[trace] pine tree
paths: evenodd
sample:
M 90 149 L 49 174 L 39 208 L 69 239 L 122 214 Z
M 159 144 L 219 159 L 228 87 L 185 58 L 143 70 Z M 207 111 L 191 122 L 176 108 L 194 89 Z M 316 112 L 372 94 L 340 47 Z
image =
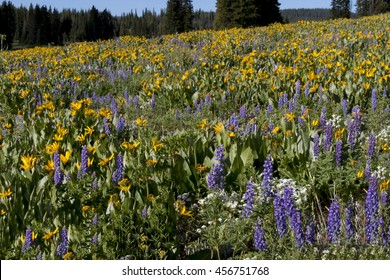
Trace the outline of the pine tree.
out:
M 371 0 L 357 0 L 356 4 L 357 12 L 358 16 L 368 16 L 370 13 L 370 4 Z
M 2 46 L 0 46 L 0 47 L 8 49 L 12 49 L 12 45 L 16 29 L 16 21 L 15 8 L 10 1 L 8 4 L 5 0 L 0 7 L 0 34 L 5 36 L 6 37 L 2 39 Z
M 340 18 L 350 18 L 351 16 L 351 1 L 349 0 L 332 0 L 331 5 L 331 16 L 333 19 Z
M 165 33 L 180 33 L 189 31 L 193 29 L 193 19 L 194 15 L 192 3 L 192 0 L 167 0 L 167 4 L 165 24 Z

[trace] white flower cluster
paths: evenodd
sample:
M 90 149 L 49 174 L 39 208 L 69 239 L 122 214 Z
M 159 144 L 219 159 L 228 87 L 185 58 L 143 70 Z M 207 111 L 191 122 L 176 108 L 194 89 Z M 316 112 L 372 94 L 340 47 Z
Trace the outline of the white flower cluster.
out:
M 390 126 L 387 126 L 387 127 L 381 130 L 377 135 L 377 139 L 382 142 L 389 142 L 390 138 Z
M 379 180 L 383 180 L 387 179 L 389 174 L 386 172 L 386 168 L 382 166 L 378 165 L 375 171 L 372 172 L 372 175 L 375 175 L 378 179 Z
M 283 195 L 284 190 L 287 186 L 293 189 L 293 197 L 296 203 L 299 205 L 307 200 L 307 186 L 299 186 L 294 180 L 290 179 L 275 179 L 272 181 L 273 189 L 274 187 L 274 192 L 280 195 Z
M 332 127 L 337 129 L 341 127 L 340 122 L 341 124 L 341 116 L 334 114 L 333 114 L 331 119 L 327 121 L 327 124 L 332 124 Z

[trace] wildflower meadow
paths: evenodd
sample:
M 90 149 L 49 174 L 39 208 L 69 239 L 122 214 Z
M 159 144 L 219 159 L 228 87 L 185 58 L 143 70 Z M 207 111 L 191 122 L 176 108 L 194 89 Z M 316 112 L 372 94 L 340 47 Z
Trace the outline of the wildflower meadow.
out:
M 258 28 L 192 32 L 149 39 L 138 37 L 120 37 L 112 40 L 0 52 L 0 259 L 193 259 L 390 259 L 390 211 L 388 198 L 390 178 L 390 101 L 388 91 L 390 80 L 390 14 L 357 19 L 279 24 Z

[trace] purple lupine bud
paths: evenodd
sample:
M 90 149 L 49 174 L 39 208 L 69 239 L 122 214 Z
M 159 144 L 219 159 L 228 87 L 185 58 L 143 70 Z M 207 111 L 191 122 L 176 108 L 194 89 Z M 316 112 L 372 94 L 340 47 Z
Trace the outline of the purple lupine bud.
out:
M 340 227 L 341 223 L 340 218 L 340 205 L 336 198 L 334 199 L 333 199 L 329 209 L 328 217 L 327 222 L 327 227 L 328 241 L 333 244 L 335 244 L 339 243 L 340 239 Z
M 382 191 L 381 194 L 381 196 L 380 200 L 382 205 L 385 206 L 387 205 L 388 201 L 388 196 L 387 191 Z
M 37 256 L 37 260 L 43 260 L 42 252 L 40 250 Z
M 368 159 L 367 158 L 366 165 L 364 173 L 365 177 L 367 182 L 369 183 L 371 179 L 371 161 L 372 160 Z
M 229 129 L 233 131 L 236 131 L 239 127 L 239 120 L 237 115 L 235 114 L 234 114 L 229 118 L 228 129 Z
M 112 180 L 115 183 L 117 183 L 123 179 L 123 173 L 124 169 L 123 164 L 123 156 L 119 153 L 116 160 L 116 169 L 113 175 Z
M 95 226 L 98 225 L 98 216 L 99 215 L 95 214 L 92 220 L 91 224 Z
M 375 111 L 377 107 L 377 93 L 375 89 L 373 89 L 372 92 L 371 100 L 372 110 Z
M 293 216 L 296 211 L 294 203 L 293 194 L 293 190 L 291 187 L 288 187 L 284 188 L 283 200 L 284 202 L 284 208 L 287 214 L 290 219 L 291 220 Z
M 298 116 L 298 126 L 300 129 L 303 125 L 305 121 L 304 118 L 303 118 L 300 116 Z
M 296 245 L 299 250 L 303 247 L 305 241 L 304 239 L 304 235 L 302 229 L 301 219 L 301 215 L 299 211 L 296 211 L 293 215 L 291 220 L 291 224 L 294 234 L 294 238 Z
M 254 241 L 254 245 L 256 250 L 262 251 L 266 251 L 267 247 L 265 236 L 265 233 L 260 219 L 258 219 L 255 224 Z
M 25 240 L 22 246 L 21 252 L 24 253 L 29 249 L 31 248 L 33 242 L 32 237 L 32 231 L 29 227 L 27 230 L 26 228 L 26 235 Z
M 95 178 L 92 184 L 92 189 L 95 190 L 98 188 L 98 180 Z
M 345 219 L 346 226 L 345 230 L 346 238 L 348 242 L 351 241 L 354 235 L 355 229 L 353 223 L 353 204 L 350 200 L 347 204 L 347 208 L 346 206 L 345 211 L 346 221 Z
M 147 206 L 144 206 L 143 210 L 141 212 L 141 216 L 144 218 L 148 217 L 149 213 L 148 208 Z
M 124 118 L 120 117 L 119 119 L 118 117 L 116 128 L 117 133 L 121 133 L 125 127 L 125 122 Z
M 241 119 L 245 119 L 247 114 L 247 111 L 245 106 L 242 106 L 240 109 L 239 116 Z
M 112 111 L 114 115 L 118 115 L 118 109 L 116 101 L 113 97 L 111 100 L 111 111 Z
M 137 95 L 133 98 L 133 102 L 136 109 L 140 108 L 139 107 L 139 96 Z
M 273 203 L 274 205 L 274 214 L 276 221 L 278 234 L 281 239 L 287 232 L 287 221 L 286 212 L 284 206 L 284 202 L 283 197 L 277 194 L 276 193 L 275 198 Z
M 278 108 L 281 109 L 283 108 L 284 104 L 284 100 L 283 95 L 280 95 L 278 101 Z
M 327 124 L 326 117 L 326 109 L 324 106 L 321 111 L 320 119 L 319 121 L 322 129 L 325 130 L 326 124 Z
M 105 116 L 103 120 L 103 125 L 104 133 L 108 136 L 112 135 L 111 134 L 110 129 L 108 124 L 107 119 Z
M 335 153 L 336 165 L 337 167 L 341 166 L 342 160 L 342 141 L 340 140 L 338 140 L 335 145 Z
M 151 104 L 151 108 L 153 111 L 156 105 L 155 95 L 153 94 L 152 93 Z
M 246 203 L 242 212 L 242 218 L 249 218 L 251 215 L 253 209 L 253 205 L 255 193 L 255 186 L 253 181 L 253 177 L 251 177 L 246 186 L 246 192 L 244 193 L 243 200 L 247 202 Z
M 58 151 L 57 151 L 53 154 L 54 168 L 54 181 L 55 185 L 58 185 L 62 183 L 64 175 L 62 169 L 61 171 L 60 160 L 60 155 Z
M 371 132 L 369 137 L 368 150 L 368 156 L 371 160 L 375 155 L 376 141 L 376 139 L 375 134 L 372 132 Z
M 319 157 L 320 151 L 320 147 L 319 136 L 316 132 L 313 138 L 313 144 L 314 142 L 313 149 L 313 155 L 315 159 Z
M 98 242 L 98 233 L 96 232 L 92 238 L 92 242 L 91 240 L 92 244 L 96 245 Z
M 289 113 L 293 112 L 294 108 L 294 102 L 293 98 L 291 98 L 288 103 L 288 112 L 291 112 Z
M 59 246 L 57 247 L 56 254 L 57 256 L 62 257 L 66 254 L 68 245 L 68 232 L 66 228 L 64 227 L 61 232 L 61 242 Z
M 78 172 L 77 178 L 80 179 L 88 172 L 88 149 L 86 145 L 84 145 L 81 152 L 81 163 L 80 168 Z
M 309 96 L 310 88 L 310 83 L 308 83 L 310 82 L 306 83 L 305 88 L 305 97 L 308 97 Z
M 125 99 L 127 104 L 128 104 L 132 101 L 130 101 L 127 88 L 126 88 L 124 92 L 124 99 Z
M 300 80 L 297 80 L 296 83 L 296 94 L 299 95 L 301 90 L 301 85 Z
M 205 99 L 205 103 L 208 105 L 212 105 L 212 99 L 210 95 L 211 94 L 206 94 Z
M 224 189 L 225 185 L 224 162 L 223 164 L 224 158 L 224 150 L 223 145 L 221 145 L 216 148 L 215 157 L 215 159 L 216 163 L 215 163 L 207 177 L 207 184 L 209 189 L 217 190 L 221 190 Z
M 262 200 L 264 201 L 269 197 L 273 197 L 273 193 L 271 188 L 272 186 L 271 182 L 273 178 L 273 166 L 272 162 L 271 157 L 270 155 L 267 155 L 263 165 L 263 170 L 262 189 Z
M 348 101 L 345 99 L 343 99 L 341 103 L 342 103 L 343 115 L 346 116 L 347 116 L 348 110 Z
M 385 224 L 383 216 L 380 216 L 379 221 L 380 234 L 381 236 L 382 241 L 382 245 L 387 245 L 388 242 L 387 237 L 386 231 Z
M 371 176 L 371 177 L 366 199 L 365 204 L 366 225 L 365 229 L 366 235 L 367 240 L 370 244 L 378 242 L 378 214 L 379 208 L 378 191 L 377 193 L 378 185 L 378 180 L 375 174 Z
M 307 244 L 313 245 L 315 241 L 315 225 L 313 221 L 309 221 L 311 222 L 306 226 L 305 237 L 305 239 Z
M 271 103 L 269 103 L 267 108 L 267 112 L 268 114 L 272 114 L 273 112 L 273 107 Z
M 260 113 L 260 105 L 258 104 L 255 108 L 255 113 L 258 114 Z
M 325 132 L 324 149 L 325 151 L 329 151 L 332 143 L 333 133 L 333 128 L 331 123 L 327 124 L 326 124 L 325 128 Z
M 283 106 L 288 104 L 288 94 L 285 92 L 283 95 Z

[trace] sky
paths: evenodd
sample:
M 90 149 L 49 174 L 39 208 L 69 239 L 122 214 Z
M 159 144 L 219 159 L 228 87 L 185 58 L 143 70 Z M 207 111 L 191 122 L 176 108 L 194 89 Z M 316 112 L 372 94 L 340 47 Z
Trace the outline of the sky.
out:
M 105 0 L 69 0 L 65 1 L 55 0 L 50 1 L 44 0 L 10 0 L 16 7 L 21 5 L 28 7 L 30 3 L 35 4 L 50 6 L 59 10 L 64 8 L 85 9 L 89 9 L 94 5 L 99 10 L 103 10 L 106 8 L 114 15 L 118 15 L 136 10 L 140 13 L 144 9 L 154 10 L 157 12 L 166 7 L 167 0 L 113 0 L 109 1 Z M 329 8 L 330 6 L 331 0 L 278 0 L 281 5 L 279 9 L 300 8 Z M 193 5 L 195 10 L 201 9 L 205 11 L 215 10 L 215 6 L 216 0 L 193 0 Z M 352 0 L 353 4 L 354 4 L 356 0 Z

